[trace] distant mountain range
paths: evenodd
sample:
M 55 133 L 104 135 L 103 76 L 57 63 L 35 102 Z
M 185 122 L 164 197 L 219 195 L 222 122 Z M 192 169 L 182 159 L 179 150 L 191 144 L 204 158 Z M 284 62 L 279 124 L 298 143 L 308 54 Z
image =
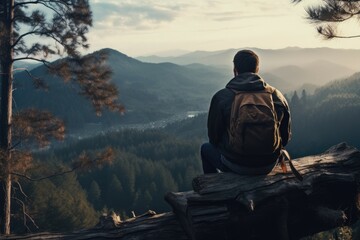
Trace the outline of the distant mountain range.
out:
M 37 108 L 49 110 L 66 121 L 67 126 L 74 129 L 85 128 L 107 128 L 111 126 L 127 123 L 145 123 L 166 118 L 181 113 L 189 111 L 207 111 L 212 95 L 221 88 L 232 78 L 231 59 L 236 50 L 232 50 L 213 52 L 194 52 L 176 58 L 186 65 L 178 65 L 170 62 L 160 63 L 149 63 L 138 60 L 112 49 L 103 49 L 99 51 L 107 52 L 109 56 L 107 61 L 113 72 L 112 80 L 118 87 L 120 91 L 120 102 L 124 104 L 126 111 L 124 116 L 104 111 L 101 118 L 97 117 L 90 103 L 77 93 L 77 86 L 70 83 L 66 84 L 48 73 L 46 67 L 42 65 L 38 66 L 31 70 L 32 75 L 46 79 L 50 89 L 46 92 L 34 89 L 29 75 L 24 72 L 16 72 L 15 77 L 15 110 L 26 108 Z M 285 93 L 291 93 L 295 90 L 300 91 L 304 89 L 310 93 L 314 92 L 316 87 L 323 85 L 331 80 L 352 74 L 355 70 L 354 62 L 359 61 L 360 57 L 355 58 L 355 54 L 360 54 L 360 50 L 349 51 L 345 50 L 323 49 L 304 49 L 292 48 L 280 50 L 255 50 L 261 55 L 262 61 L 273 66 L 272 70 L 261 73 L 265 80 Z M 230 58 L 228 67 L 221 66 L 221 64 L 204 65 L 214 63 L 224 63 L 226 57 Z M 186 59 L 205 60 L 200 63 L 185 62 Z M 347 64 L 334 63 L 334 59 L 340 61 Z M 334 53 L 338 53 L 338 58 L 333 57 Z M 313 56 L 306 60 L 306 56 Z
M 92 127 L 102 126 L 106 127 L 122 123 L 144 123 L 168 117 L 182 112 L 207 109 L 212 95 L 217 90 L 227 81 L 227 77 L 217 70 L 201 65 L 180 66 L 170 63 L 144 63 L 112 49 L 103 49 L 109 56 L 107 61 L 113 72 L 112 80 L 120 90 L 120 102 L 124 104 L 126 111 L 124 116 L 106 111 L 101 118 L 97 117 L 89 102 L 77 94 L 77 87 L 70 83 L 66 84 L 59 79 L 49 74 L 46 67 L 42 65 L 31 70 L 32 75 L 46 79 L 50 88 L 49 92 L 34 89 L 29 75 L 24 72 L 15 73 L 15 87 L 14 96 L 16 109 L 31 108 L 47 109 L 64 119 L 70 128 L 80 128 L 87 124 Z
M 16 61 L 14 65 L 14 69 L 17 71 L 21 71 L 25 69 L 29 71 L 30 71 L 40 65 L 42 64 L 36 62 L 30 61 Z
M 343 49 L 321 48 L 310 48 L 288 47 L 289 48 L 277 49 L 246 48 L 253 50 L 259 55 L 261 63 L 261 69 L 264 71 L 268 71 L 272 69 L 287 65 L 293 65 L 300 66 L 321 60 L 322 61 L 327 61 L 342 65 L 354 70 L 358 69 L 359 71 L 360 58 L 358 57 L 360 53 L 360 49 Z M 196 51 L 173 57 L 161 57 L 153 55 L 151 56 L 140 56 L 136 58 L 141 61 L 154 63 L 169 62 L 181 65 L 186 65 L 194 63 L 200 63 L 206 65 L 211 65 L 228 67 L 232 68 L 232 61 L 234 56 L 239 49 L 225 49 L 227 50 L 209 51 Z
M 292 47 L 283 49 L 271 50 L 267 49 L 249 48 L 256 52 L 260 57 L 260 74 L 271 84 L 285 92 L 290 92 L 301 87 L 301 85 L 310 84 L 320 86 L 332 80 L 347 77 L 360 70 L 360 50 L 333 49 L 329 48 L 302 48 Z M 163 57 L 153 56 L 137 57 L 141 61 L 157 63 L 162 62 L 170 62 L 176 64 L 185 65 L 197 63 L 211 66 L 215 66 L 225 74 L 230 73 L 233 67 L 232 63 L 233 57 L 239 49 L 229 49 L 217 51 L 198 51 L 189 53 L 175 57 Z

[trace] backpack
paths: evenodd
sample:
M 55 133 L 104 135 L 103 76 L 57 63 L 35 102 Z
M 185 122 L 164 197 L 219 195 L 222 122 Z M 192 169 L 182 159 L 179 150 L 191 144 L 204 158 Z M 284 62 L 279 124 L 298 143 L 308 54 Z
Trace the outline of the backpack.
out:
M 235 94 L 234 100 L 232 104 L 230 119 L 230 126 L 228 130 L 229 141 L 229 145 L 233 152 L 242 155 L 270 155 L 281 149 L 281 140 L 279 126 L 280 124 L 277 118 L 272 95 L 275 90 L 273 87 L 267 86 L 264 90 L 256 91 L 238 91 L 232 90 Z

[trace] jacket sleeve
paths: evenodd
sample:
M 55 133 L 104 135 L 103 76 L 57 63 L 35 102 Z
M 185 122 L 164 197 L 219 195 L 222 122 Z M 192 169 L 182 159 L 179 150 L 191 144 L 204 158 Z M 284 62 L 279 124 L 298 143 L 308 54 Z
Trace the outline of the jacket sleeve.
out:
M 282 145 L 285 147 L 291 138 L 291 119 L 290 112 L 288 108 L 286 109 L 285 107 L 284 115 L 282 120 L 280 123 L 280 133 L 282 140 Z
M 277 99 L 274 99 L 274 102 L 278 117 L 279 117 L 280 125 L 280 134 L 282 141 L 282 145 L 285 147 L 288 143 L 291 138 L 291 116 L 289 106 L 286 99 L 282 94 L 280 91 L 276 90 L 275 94 Z
M 224 130 L 225 126 L 221 107 L 217 94 L 215 94 L 212 98 L 208 115 L 208 120 L 207 124 L 209 141 L 212 145 L 218 146 L 218 145 L 221 140 L 222 134 Z

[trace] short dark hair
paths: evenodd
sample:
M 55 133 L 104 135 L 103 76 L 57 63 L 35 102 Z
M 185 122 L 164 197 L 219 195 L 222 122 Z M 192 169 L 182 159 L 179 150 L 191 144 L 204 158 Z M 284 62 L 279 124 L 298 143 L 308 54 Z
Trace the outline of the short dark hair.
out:
M 238 51 L 234 57 L 234 60 L 233 60 L 235 68 L 237 72 L 238 73 L 251 72 L 256 73 L 258 69 L 259 63 L 259 59 L 258 55 L 254 52 L 250 50 L 240 50 L 242 51 Z

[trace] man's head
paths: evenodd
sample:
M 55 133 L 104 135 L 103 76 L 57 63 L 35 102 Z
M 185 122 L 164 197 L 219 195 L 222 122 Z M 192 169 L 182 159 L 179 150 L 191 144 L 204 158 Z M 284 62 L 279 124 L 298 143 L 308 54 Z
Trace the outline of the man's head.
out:
M 238 51 L 234 58 L 233 63 L 234 61 L 234 74 L 237 75 L 241 73 L 247 72 L 251 72 L 256 73 L 259 71 L 259 58 L 253 51 L 249 50 L 240 50 L 242 51 Z

